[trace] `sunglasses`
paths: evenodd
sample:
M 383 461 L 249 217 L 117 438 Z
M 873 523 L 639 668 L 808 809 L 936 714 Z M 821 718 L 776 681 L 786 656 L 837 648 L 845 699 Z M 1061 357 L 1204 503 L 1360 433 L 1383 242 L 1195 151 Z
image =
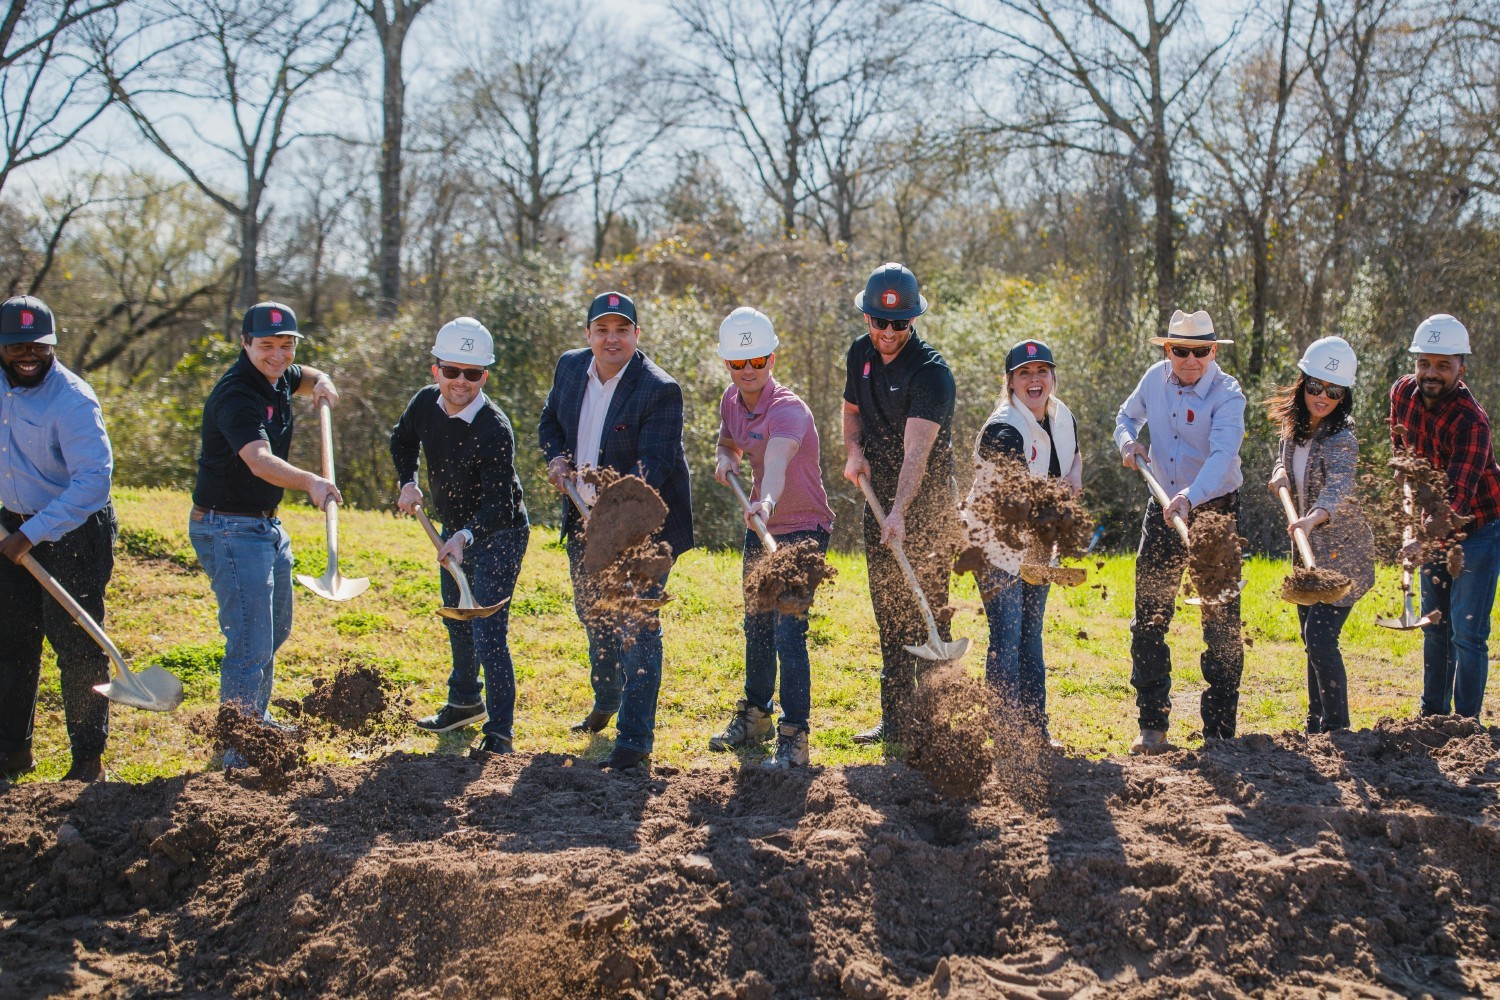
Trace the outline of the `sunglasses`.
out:
M 881 318 L 869 317 L 871 323 L 875 329 L 883 331 L 888 328 L 898 332 L 907 330 L 911 323 L 911 320 L 889 320 Z
M 742 371 L 748 363 L 755 370 L 762 370 L 766 367 L 770 360 L 770 355 L 750 359 L 728 360 L 726 362 L 731 369 L 737 371 Z
M 1309 377 L 1304 379 L 1303 387 L 1306 394 L 1312 396 L 1325 395 L 1329 400 L 1336 401 L 1342 400 L 1348 391 L 1346 387 L 1327 383 Z
M 439 371 L 445 379 L 455 380 L 461 377 L 470 382 L 479 382 L 486 373 L 486 369 L 462 369 L 454 366 L 436 365 Z
M 1192 348 L 1183 347 L 1172 345 L 1170 349 L 1173 355 L 1178 358 L 1186 358 L 1190 355 L 1196 358 L 1202 359 L 1208 357 L 1213 350 L 1213 346 Z

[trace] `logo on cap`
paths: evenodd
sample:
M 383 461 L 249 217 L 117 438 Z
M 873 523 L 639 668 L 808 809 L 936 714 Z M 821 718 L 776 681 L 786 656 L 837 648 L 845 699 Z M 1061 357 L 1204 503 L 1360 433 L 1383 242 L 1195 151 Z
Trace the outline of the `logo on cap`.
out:
M 283 314 L 278 310 L 272 308 L 269 312 L 269 320 L 272 325 L 281 325 L 283 321 Z
M 465 338 L 462 341 L 460 350 L 466 353 L 471 353 L 474 349 L 474 340 L 471 338 Z
M 34 325 L 35 318 L 34 314 L 31 310 L 23 309 L 20 315 L 20 320 L 22 328 L 28 328 Z
M 1441 332 L 1437 328 L 1430 331 L 1427 343 L 1440 343 Z
M 608 306 L 612 308 L 620 306 L 620 298 L 616 295 L 610 295 L 608 299 Z
M 1035 356 L 1037 353 L 1037 344 L 1028 342 L 1026 346 L 1026 354 L 1029 356 Z
M 751 346 L 753 339 L 753 334 L 749 331 L 741 332 L 740 339 L 740 346 Z
M 893 289 L 889 289 L 882 293 L 881 300 L 882 305 L 889 308 L 893 308 L 897 306 L 899 302 L 899 297 L 897 292 Z

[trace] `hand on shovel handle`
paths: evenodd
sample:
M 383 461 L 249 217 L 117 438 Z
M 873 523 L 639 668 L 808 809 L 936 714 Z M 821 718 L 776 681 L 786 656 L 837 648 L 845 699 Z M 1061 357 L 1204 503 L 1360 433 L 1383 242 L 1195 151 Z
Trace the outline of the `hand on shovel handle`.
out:
M 1309 569 L 1315 568 L 1315 563 L 1306 532 L 1299 527 L 1293 530 L 1294 542 L 1305 567 Z M 1278 496 L 1289 523 L 1293 524 L 1300 519 L 1291 499 L 1289 491 L 1284 485 L 1278 488 Z
M 777 544 L 759 515 L 750 517 L 750 522 L 767 553 L 774 553 L 777 549 Z M 751 510 L 751 506 L 737 478 L 730 477 L 728 482 L 739 501 L 743 510 L 747 513 Z
M 443 617 L 464 621 L 493 615 L 509 601 L 509 597 L 491 606 L 480 606 L 474 597 L 467 579 L 458 561 L 450 557 L 441 562 L 457 584 L 460 594 L 459 606 L 455 608 L 441 607 L 436 613 Z M 419 521 L 434 547 L 441 554 L 445 543 L 431 522 L 422 506 L 418 504 L 413 507 L 413 516 Z
M 323 501 L 327 550 L 327 563 L 323 577 L 315 578 L 307 574 L 299 574 L 295 579 L 315 594 L 331 601 L 346 601 L 358 596 L 368 590 L 369 582 L 368 578 L 343 578 L 340 572 L 338 554 L 338 526 L 337 513 L 339 496 L 334 481 L 333 441 L 329 399 L 320 395 L 318 402 L 321 437 L 323 479 L 327 485 L 327 493 L 322 497 L 311 495 L 314 502 Z M 318 483 L 314 487 L 322 490 Z
M 1148 486 L 1153 498 L 1164 511 L 1169 507 L 1171 502 L 1159 482 L 1143 462 L 1139 462 L 1137 468 Z M 1190 545 L 1188 526 L 1183 518 L 1177 515 L 1172 515 L 1171 522 L 1178 533 L 1184 545 Z

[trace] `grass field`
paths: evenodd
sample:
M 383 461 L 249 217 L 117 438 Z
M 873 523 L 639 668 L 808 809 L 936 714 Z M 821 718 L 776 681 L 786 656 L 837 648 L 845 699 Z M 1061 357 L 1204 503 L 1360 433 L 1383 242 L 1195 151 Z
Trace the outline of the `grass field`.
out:
M 222 649 L 213 597 L 186 538 L 187 495 L 176 492 L 121 489 L 114 495 L 122 523 L 105 629 L 136 666 L 158 661 L 184 679 L 188 699 L 177 713 L 153 714 L 115 706 L 106 765 L 116 778 L 133 781 L 209 767 L 213 753 L 208 731 L 217 697 L 217 664 Z M 299 698 L 346 661 L 371 665 L 390 678 L 413 714 L 426 714 L 443 702 L 449 660 L 432 549 L 415 522 L 381 513 L 341 512 L 341 559 L 344 576 L 371 578 L 370 591 L 350 603 L 332 604 L 298 588 L 293 636 L 278 659 L 275 695 Z M 735 757 L 708 753 L 704 743 L 726 720 L 743 680 L 739 553 L 695 550 L 680 560 L 668 586 L 674 599 L 664 611 L 665 663 L 658 718 L 656 760 L 677 765 L 734 763 Z M 1091 586 L 1051 590 L 1045 638 L 1052 732 L 1080 754 L 1121 754 L 1135 732 L 1128 626 L 1132 602 L 1132 557 L 1108 557 L 1102 570 L 1089 565 Z M 574 615 L 564 552 L 553 529 L 535 529 L 512 605 L 511 645 L 517 669 L 517 749 L 603 756 L 608 743 L 571 736 L 567 728 L 590 707 L 585 636 Z M 878 718 L 878 654 L 863 557 L 836 554 L 837 580 L 821 589 L 811 619 L 813 674 L 812 744 L 815 763 L 872 762 L 880 755 L 849 740 Z M 1305 711 L 1305 669 L 1293 607 L 1275 596 L 1286 564 L 1250 560 L 1243 609 L 1248 639 L 1240 718 L 1241 733 L 1300 729 Z M 1384 716 L 1413 715 L 1421 686 L 1420 635 L 1378 629 L 1373 618 L 1398 608 L 1398 571 L 1385 566 L 1375 589 L 1357 605 L 1343 634 L 1354 726 L 1364 728 Z M 356 732 L 312 724 L 309 750 L 316 761 L 349 761 L 395 750 L 460 752 L 471 733 L 433 738 L 394 712 Z M 1169 639 L 1174 652 L 1173 739 L 1190 745 L 1198 739 L 1199 615 L 1181 604 Z M 27 780 L 55 780 L 69 765 L 57 674 L 47 652 L 36 724 L 37 770 Z M 322 575 L 325 559 L 322 515 L 308 506 L 284 507 L 299 572 Z M 954 579 L 955 633 L 973 639 L 968 666 L 982 673 L 987 628 L 971 576 Z

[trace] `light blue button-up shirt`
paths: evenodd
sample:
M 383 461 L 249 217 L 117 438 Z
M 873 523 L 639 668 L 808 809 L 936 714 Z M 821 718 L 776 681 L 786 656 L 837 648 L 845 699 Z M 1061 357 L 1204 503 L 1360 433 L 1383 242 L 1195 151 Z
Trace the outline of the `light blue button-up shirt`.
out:
M 1184 493 L 1192 507 L 1238 489 L 1243 483 L 1239 451 L 1244 435 L 1244 414 L 1246 400 L 1237 380 L 1223 372 L 1215 362 L 1210 362 L 1201 378 L 1193 386 L 1183 386 L 1172 373 L 1169 362 L 1164 360 L 1151 367 L 1117 412 L 1114 440 L 1119 450 L 1137 439 L 1143 425 L 1148 427 L 1150 463 L 1169 498 Z
M 56 360 L 40 385 L 29 388 L 15 387 L 0 373 L 0 496 L 0 504 L 13 513 L 32 516 L 20 529 L 33 544 L 55 541 L 76 528 L 109 501 L 112 470 L 112 452 L 97 397 L 88 384 Z

